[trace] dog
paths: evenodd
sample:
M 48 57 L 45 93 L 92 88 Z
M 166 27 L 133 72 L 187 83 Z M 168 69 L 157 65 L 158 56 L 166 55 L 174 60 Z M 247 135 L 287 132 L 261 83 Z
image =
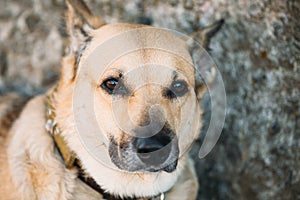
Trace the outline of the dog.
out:
M 56 200 L 79 199 L 171 199 L 192 200 L 197 198 L 198 182 L 192 160 L 189 158 L 188 151 L 193 141 L 197 138 L 201 128 L 201 100 L 206 89 L 197 79 L 192 57 L 184 39 L 164 30 L 145 25 L 135 24 L 106 24 L 102 18 L 93 14 L 82 0 L 66 0 L 66 28 L 70 38 L 61 64 L 62 68 L 59 82 L 45 94 L 29 98 L 10 94 L 1 97 L 0 116 L 0 199 L 10 200 L 21 199 L 27 200 L 38 199 Z M 193 34 L 204 47 L 208 47 L 209 40 L 220 27 L 223 22 L 218 22 Z M 114 56 L 114 61 L 109 59 Z

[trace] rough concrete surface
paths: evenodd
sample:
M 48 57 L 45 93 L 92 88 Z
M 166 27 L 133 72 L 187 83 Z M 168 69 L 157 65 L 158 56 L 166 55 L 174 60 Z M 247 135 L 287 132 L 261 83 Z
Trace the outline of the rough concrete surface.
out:
M 88 4 L 92 7 L 94 12 L 102 16 L 109 22 L 149 23 L 155 26 L 174 29 L 186 33 L 190 33 L 219 19 L 224 18 L 226 23 L 212 40 L 210 47 L 212 56 L 219 67 L 225 83 L 227 98 L 227 114 L 224 128 L 219 141 L 211 153 L 203 159 L 196 157 L 202 141 L 200 136 L 191 153 L 195 160 L 200 183 L 199 200 L 214 199 L 300 199 L 300 21 L 300 0 L 170 0 L 166 1 L 158 0 L 113 0 L 88 0 Z M 64 5 L 63 0 L 0 0 L 0 91 L 4 92 L 12 90 L 27 94 L 37 93 L 43 91 L 57 79 L 60 68 L 60 61 L 66 36 L 63 30 L 63 15 Z

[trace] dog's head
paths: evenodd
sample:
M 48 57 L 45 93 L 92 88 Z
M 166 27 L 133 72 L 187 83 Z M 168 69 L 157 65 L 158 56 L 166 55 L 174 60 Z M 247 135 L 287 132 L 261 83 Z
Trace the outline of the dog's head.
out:
M 63 64 L 61 81 L 58 88 L 58 98 L 57 113 L 63 129 L 76 130 L 74 119 L 74 94 L 75 86 L 82 82 L 93 95 L 92 105 L 99 133 L 86 131 L 64 137 L 69 138 L 76 137 L 89 138 L 89 143 L 93 148 L 93 152 L 102 151 L 104 146 L 107 154 L 114 165 L 121 170 L 129 172 L 173 172 L 180 161 L 180 157 L 184 154 L 198 134 L 201 127 L 201 111 L 200 104 L 205 88 L 202 82 L 198 81 L 190 50 L 184 40 L 167 31 L 142 25 L 118 24 L 105 25 L 103 20 L 91 14 L 84 4 L 75 4 L 69 1 L 68 6 L 67 26 L 70 37 L 70 43 Z M 204 30 L 198 34 L 203 45 L 207 45 L 208 38 L 221 24 L 217 24 Z M 104 137 L 100 140 L 95 139 L 100 132 Z M 90 119 L 86 119 L 86 126 L 89 126 Z M 72 150 L 81 155 L 74 146 Z M 87 98 L 85 95 L 80 98 Z

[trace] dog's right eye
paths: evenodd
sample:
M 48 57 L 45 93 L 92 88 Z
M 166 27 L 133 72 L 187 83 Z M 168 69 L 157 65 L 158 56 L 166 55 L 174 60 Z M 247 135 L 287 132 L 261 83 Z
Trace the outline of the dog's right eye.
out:
M 119 79 L 115 78 L 110 77 L 112 78 L 109 78 L 103 81 L 102 85 L 101 83 L 101 88 L 103 88 L 107 93 L 112 94 L 122 94 L 126 93 L 127 90 L 126 89 L 122 83 L 123 82 Z
M 113 93 L 114 90 L 116 90 L 120 87 L 119 80 L 115 78 L 109 78 L 105 80 L 101 85 L 101 87 L 107 91 L 107 92 L 112 93 Z

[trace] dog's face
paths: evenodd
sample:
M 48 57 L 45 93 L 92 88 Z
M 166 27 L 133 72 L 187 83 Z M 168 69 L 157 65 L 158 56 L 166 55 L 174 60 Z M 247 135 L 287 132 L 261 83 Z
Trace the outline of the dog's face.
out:
M 199 104 L 195 94 L 195 85 L 193 68 L 188 62 L 162 50 L 152 49 L 147 50 L 139 50 L 123 55 L 105 69 L 97 84 L 95 99 L 95 112 L 99 125 L 109 142 L 108 147 L 109 154 L 113 163 L 121 169 L 128 171 L 147 171 L 154 172 L 162 170 L 169 172 L 176 170 L 177 161 L 181 151 L 183 152 L 187 147 L 179 148 L 178 140 L 185 140 L 190 144 L 195 136 L 193 131 L 189 133 L 190 129 L 185 130 L 188 120 L 192 126 L 200 124 L 193 122 L 200 120 L 197 116 L 190 119 L 193 107 L 196 111 L 195 115 L 200 116 Z
M 71 39 L 70 50 L 74 57 L 73 67 L 64 65 L 59 91 L 67 101 L 72 101 L 73 96 L 71 92 L 72 85 L 76 84 L 79 80 L 84 80 L 89 90 L 93 91 L 93 103 L 94 113 L 99 129 L 99 133 L 80 133 L 81 137 L 91 138 L 90 143 L 96 153 L 98 147 L 104 145 L 112 163 L 119 169 L 129 172 L 158 172 L 163 171 L 170 172 L 174 171 L 181 157 L 188 149 L 193 141 L 197 136 L 201 127 L 201 113 L 200 102 L 203 92 L 204 86 L 196 82 L 193 62 L 185 42 L 165 30 L 155 36 L 156 32 L 140 32 L 137 37 L 125 37 L 117 42 L 120 48 L 135 43 L 137 48 L 121 54 L 106 65 L 102 67 L 103 54 L 97 54 L 97 48 L 110 39 L 121 34 L 125 34 L 129 31 L 148 27 L 140 25 L 119 24 L 113 25 L 107 25 L 94 30 L 85 31 L 82 17 L 75 16 L 74 8 L 70 7 L 70 13 L 67 20 Z M 82 77 L 80 71 L 84 71 L 88 66 L 87 62 L 95 67 Z M 101 21 L 93 19 L 88 20 L 89 25 L 102 26 Z M 101 133 L 104 137 L 103 141 L 94 140 L 92 136 Z M 144 48 L 143 44 L 157 45 L 161 45 L 160 48 Z M 101 73 L 95 72 L 100 68 Z M 65 113 L 73 114 L 70 110 Z M 116 50 L 119 47 L 113 46 Z
M 78 67 L 73 82 L 80 82 L 85 77 L 83 81 L 87 86 L 87 90 L 91 90 L 93 94 L 93 110 L 99 129 L 98 134 L 103 134 L 105 138 L 101 141 L 91 141 L 89 145 L 97 147 L 103 142 L 113 164 L 120 169 L 131 172 L 157 172 L 162 171 L 173 172 L 176 168 L 179 157 L 187 150 L 198 133 L 201 113 L 199 101 L 195 87 L 194 68 L 188 50 L 184 41 L 167 31 L 140 25 L 116 24 L 118 25 L 107 25 L 90 33 L 89 41 L 80 53 L 80 57 L 76 58 Z M 133 50 L 129 49 L 121 53 L 110 53 L 117 55 L 111 56 L 104 47 L 107 42 L 107 47 L 114 49 L 131 46 Z M 106 64 L 102 62 L 108 57 L 115 57 Z M 150 48 L 144 45 L 148 44 L 152 47 L 158 45 L 159 48 Z M 170 43 L 175 43 L 176 51 L 173 45 L 169 46 Z M 92 137 L 81 133 L 83 137 Z M 154 41 L 152 37 L 160 38 Z M 116 46 L 113 45 L 116 40 L 118 41 Z M 138 39 L 134 34 L 139 34 Z M 83 71 L 89 71 L 86 75 Z

